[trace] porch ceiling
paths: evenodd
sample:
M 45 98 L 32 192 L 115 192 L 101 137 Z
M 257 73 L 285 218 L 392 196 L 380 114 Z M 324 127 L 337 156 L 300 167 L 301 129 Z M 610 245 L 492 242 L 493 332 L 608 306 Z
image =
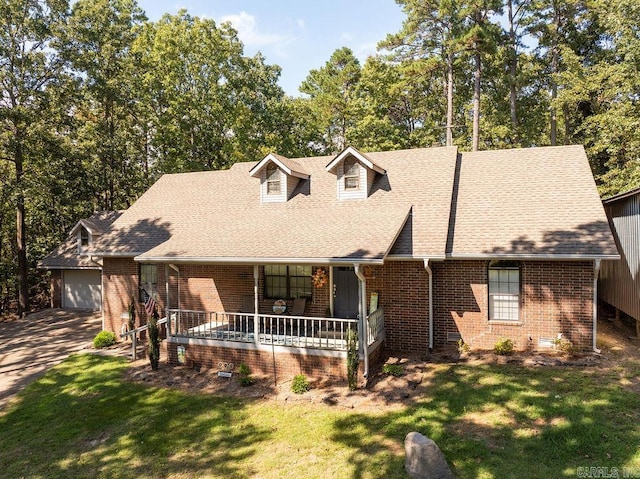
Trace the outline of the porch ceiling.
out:
M 409 216 L 411 205 L 395 206 L 388 208 L 373 209 L 364 205 L 348 205 L 332 210 L 325 209 L 309 210 L 298 216 L 285 215 L 288 221 L 284 222 L 282 212 L 277 209 L 257 209 L 245 212 L 241 221 L 231 224 L 221 217 L 207 219 L 174 232 L 169 240 L 136 257 L 136 261 L 225 262 L 253 263 L 260 262 L 337 263 L 370 262 L 382 262 L 390 250 Z

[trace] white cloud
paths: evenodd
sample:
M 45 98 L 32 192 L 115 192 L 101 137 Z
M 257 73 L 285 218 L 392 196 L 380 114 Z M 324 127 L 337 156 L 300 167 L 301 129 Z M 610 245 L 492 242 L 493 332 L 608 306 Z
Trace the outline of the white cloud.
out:
M 305 23 L 304 19 L 300 18 L 299 17 L 296 21 L 297 26 L 301 29 L 304 29 L 305 27 Z
M 240 39 L 245 46 L 257 48 L 267 46 L 285 43 L 289 43 L 293 39 L 289 36 L 275 33 L 269 33 L 262 31 L 258 26 L 257 21 L 255 16 L 251 15 L 244 11 L 237 14 L 224 16 L 220 18 L 220 23 L 230 22 L 237 31 Z
M 354 37 L 353 36 L 351 33 L 345 32 L 341 34 L 341 40 L 347 42 L 348 42 L 352 41 Z

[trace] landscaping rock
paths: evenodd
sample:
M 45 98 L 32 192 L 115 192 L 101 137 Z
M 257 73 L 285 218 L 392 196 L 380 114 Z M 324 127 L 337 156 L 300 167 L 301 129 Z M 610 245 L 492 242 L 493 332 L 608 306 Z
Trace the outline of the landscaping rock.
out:
M 405 468 L 411 478 L 416 479 L 454 479 L 453 474 L 449 467 L 443 454 L 434 441 L 417 432 L 410 432 L 405 439 Z

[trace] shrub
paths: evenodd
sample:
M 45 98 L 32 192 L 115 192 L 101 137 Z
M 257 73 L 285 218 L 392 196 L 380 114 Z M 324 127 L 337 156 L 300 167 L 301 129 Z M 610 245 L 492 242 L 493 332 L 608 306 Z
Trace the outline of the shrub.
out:
M 470 346 L 461 339 L 459 339 L 457 343 L 457 347 L 459 354 L 469 353 L 470 351 Z
M 495 344 L 494 348 L 494 352 L 499 355 L 508 355 L 512 354 L 514 350 L 514 346 L 512 340 L 505 338 L 500 338 Z
M 245 363 L 241 363 L 238 368 L 239 382 L 241 386 L 245 387 L 253 384 L 254 380 L 251 376 L 251 372 L 249 367 Z
M 128 310 L 129 317 L 128 318 L 128 325 L 129 331 L 135 329 L 136 316 L 135 299 L 133 295 L 132 295 L 130 299 Z
M 348 386 L 351 391 L 357 389 L 357 383 L 359 363 L 359 356 L 357 338 L 357 333 L 356 329 L 350 328 L 347 334 L 347 372 Z
M 305 376 L 301 374 L 294 376 L 292 383 L 291 389 L 294 393 L 298 394 L 302 394 L 310 390 L 310 386 L 309 382 Z
M 571 341 L 563 338 L 559 337 L 553 341 L 555 348 L 562 353 L 567 355 L 571 355 L 576 351 Z
M 158 370 L 160 355 L 159 332 L 157 324 L 159 317 L 157 310 L 155 308 L 148 320 L 148 335 L 149 339 L 148 350 L 149 361 L 153 370 Z
M 382 369 L 384 374 L 391 376 L 398 377 L 402 376 L 404 373 L 402 366 L 401 366 L 397 364 L 384 364 Z
M 94 337 L 93 342 L 94 348 L 103 348 L 108 347 L 116 343 L 116 338 L 115 334 L 109 331 L 103 330 Z

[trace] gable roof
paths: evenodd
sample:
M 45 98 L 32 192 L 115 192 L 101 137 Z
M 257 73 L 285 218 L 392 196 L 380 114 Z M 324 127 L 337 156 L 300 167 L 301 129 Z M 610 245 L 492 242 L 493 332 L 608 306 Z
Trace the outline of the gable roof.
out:
M 614 258 L 618 255 L 583 146 L 558 146 L 534 148 L 462 153 L 457 190 L 453 200 L 452 225 L 447 251 L 450 257 L 579 257 L 583 258 L 608 257 Z
M 293 160 L 310 173 L 310 181 L 300 182 L 286 203 L 260 203 L 258 181 L 250 175 L 257 163 L 237 163 L 228 170 L 208 172 L 165 175 L 112 225 L 112 230 L 93 245 L 96 254 L 137 256 L 138 261 L 246 262 L 324 262 L 349 264 L 355 262 L 381 262 L 387 255 L 410 216 L 413 238 L 405 239 L 403 254 L 444 258 L 446 242 L 447 222 L 457 154 L 456 148 L 430 148 L 367 154 L 377 163 L 384 165 L 388 174 L 376 178 L 368 199 L 345 202 L 336 198 L 336 176 L 326 173 L 325 166 L 333 157 L 300 158 Z
M 381 174 L 385 174 L 385 170 L 373 161 L 370 157 L 363 153 L 362 153 L 352 146 L 348 146 L 340 153 L 326 166 L 326 170 L 330 171 L 334 170 L 339 163 L 348 157 L 351 156 L 355 158 L 365 165 L 369 169 Z
M 261 170 L 270 162 L 274 163 L 288 175 L 297 177 L 303 179 L 308 179 L 309 175 L 303 167 L 298 163 L 283 156 L 272 153 L 270 153 L 252 168 L 249 173 L 252 176 L 259 177 Z
M 87 256 L 78 254 L 78 239 L 77 235 L 78 231 L 81 226 L 85 227 L 91 235 L 99 235 L 104 233 L 109 227 L 123 212 L 121 211 L 100 211 L 95 213 L 89 218 L 79 220 L 70 232 L 64 242 L 60 244 L 57 248 L 40 261 L 38 267 L 46 269 L 100 269 L 100 265 L 93 261 Z
M 134 203 L 93 245 L 94 254 L 106 256 L 128 256 L 144 262 L 317 263 L 350 264 L 357 262 L 381 263 L 386 258 L 409 258 L 424 259 L 509 257 L 518 258 L 618 258 L 617 253 L 583 148 L 579 145 L 466 153 L 459 153 L 455 147 L 444 147 L 367 153 L 365 159 L 385 173 L 376 176 L 367 199 L 344 202 L 336 198 L 336 176 L 326 173 L 350 148 L 335 156 L 288 159 L 270 154 L 260 162 L 236 163 L 229 170 L 165 175 Z M 292 164 L 309 175 L 309 180 L 299 183 L 286 203 L 261 203 L 259 183 L 253 175 L 267 158 Z

